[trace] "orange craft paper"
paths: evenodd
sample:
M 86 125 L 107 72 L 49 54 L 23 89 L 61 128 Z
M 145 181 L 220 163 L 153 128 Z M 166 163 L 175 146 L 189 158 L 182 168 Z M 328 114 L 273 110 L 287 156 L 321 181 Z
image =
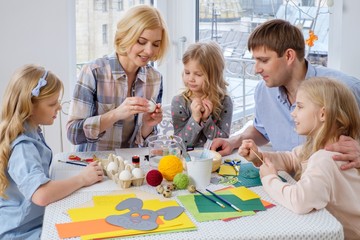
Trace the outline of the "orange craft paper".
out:
M 112 225 L 106 222 L 105 219 L 98 219 L 94 220 L 90 220 L 86 221 L 74 222 L 60 224 L 56 224 L 56 227 L 60 238 L 66 238 L 77 237 L 87 235 L 96 234 L 104 232 L 112 232 L 114 231 L 129 230 L 122 227 Z M 159 218 L 157 218 L 157 224 L 163 224 L 163 221 Z

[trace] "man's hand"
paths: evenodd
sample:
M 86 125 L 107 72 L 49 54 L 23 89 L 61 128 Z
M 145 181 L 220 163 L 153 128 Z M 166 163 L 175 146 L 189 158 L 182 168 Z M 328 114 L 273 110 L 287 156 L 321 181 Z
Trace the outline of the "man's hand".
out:
M 234 149 L 232 145 L 231 144 L 228 139 L 220 138 L 214 138 L 211 146 L 211 150 L 217 151 L 221 156 L 223 156 L 230 155 Z
M 342 135 L 341 137 L 340 135 L 339 141 L 330 145 L 325 147 L 325 149 L 329 151 L 333 151 L 343 153 L 340 155 L 335 155 L 334 154 L 333 159 L 337 161 L 351 161 L 340 166 L 341 170 L 345 170 L 353 168 L 360 168 L 360 147 L 359 142 L 355 140 L 350 137 Z

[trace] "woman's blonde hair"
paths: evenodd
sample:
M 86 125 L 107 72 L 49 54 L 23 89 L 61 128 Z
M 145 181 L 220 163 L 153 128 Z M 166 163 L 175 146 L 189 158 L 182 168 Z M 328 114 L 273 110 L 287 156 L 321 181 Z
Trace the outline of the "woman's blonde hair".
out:
M 143 31 L 147 29 L 151 30 L 158 29 L 158 28 L 162 29 L 162 40 L 161 38 L 159 53 L 150 60 L 154 61 L 163 59 L 165 55 L 169 45 L 169 37 L 167 28 L 166 24 L 161 15 L 159 11 L 155 8 L 151 6 L 147 5 L 138 5 L 127 10 L 127 11 L 120 20 L 117 24 L 117 30 L 115 36 L 115 46 L 116 52 L 120 55 L 126 56 L 128 51 L 138 40 Z
M 13 75 L 7 87 L 3 98 L 0 123 L 0 196 L 6 198 L 5 191 L 9 183 L 6 172 L 7 172 L 8 163 L 11 153 L 11 144 L 18 136 L 24 132 L 24 123 L 31 115 L 34 105 L 44 99 L 51 97 L 60 92 L 63 92 L 63 84 L 56 75 L 50 72 L 49 71 L 45 79 L 47 81 L 46 85 L 40 88 L 40 92 L 38 96 L 33 96 L 32 91 L 38 84 L 40 78 L 44 76 L 45 70 L 43 67 L 32 65 L 25 65 L 17 70 Z
M 325 147 L 325 144 L 338 141 L 341 134 L 342 135 L 346 135 L 356 140 L 360 140 L 360 119 L 359 108 L 354 95 L 353 94 L 350 89 L 340 82 L 323 77 L 314 77 L 307 80 L 303 81 L 298 90 L 303 92 L 308 96 L 309 100 L 318 106 L 325 109 L 325 121 L 316 132 L 314 136 L 307 136 L 307 139 L 304 145 L 302 153 L 300 155 L 300 160 L 305 161 L 315 152 Z
M 222 51 L 220 47 L 217 43 L 213 41 L 208 42 L 199 42 L 189 45 L 183 56 L 182 61 L 184 65 L 190 61 L 190 60 L 197 61 L 205 77 L 204 83 L 202 86 L 203 98 L 208 98 L 213 104 L 213 111 L 212 113 L 217 120 L 220 116 L 223 106 L 222 104 L 223 100 L 227 94 L 227 88 L 228 84 L 224 77 L 225 62 L 224 57 Z M 181 94 L 189 101 L 192 94 L 193 94 L 190 89 L 186 87 L 185 91 Z

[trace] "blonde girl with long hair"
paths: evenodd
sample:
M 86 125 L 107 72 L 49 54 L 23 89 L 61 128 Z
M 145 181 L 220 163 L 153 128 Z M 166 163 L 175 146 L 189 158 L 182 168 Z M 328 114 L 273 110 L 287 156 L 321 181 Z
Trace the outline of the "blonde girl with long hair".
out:
M 63 89 L 63 84 L 56 75 L 40 66 L 32 65 L 25 65 L 17 70 L 13 75 L 7 87 L 2 103 L 2 107 L 0 127 L 0 220 L 1 224 L 0 231 L 0 239 L 40 239 L 41 230 L 45 206 L 67 196 L 81 187 L 90 185 L 102 180 L 103 176 L 102 168 L 96 163 L 91 163 L 77 175 L 65 180 L 54 181 L 50 179 L 49 170 L 52 160 L 52 152 L 45 141 L 41 131 L 40 125 L 52 125 L 61 107 L 60 100 Z
M 227 92 L 227 88 L 228 84 L 224 77 L 225 62 L 221 48 L 215 41 L 208 42 L 199 42 L 190 45 L 185 52 L 182 59 L 184 67 L 182 75 L 185 89 L 180 95 L 173 97 L 171 107 L 172 117 L 175 135 L 182 138 L 186 146 L 199 147 L 203 146 L 207 139 L 211 140 L 218 137 L 225 138 L 229 138 L 231 125 L 233 109 L 233 105 L 232 100 Z
M 303 81 L 298 90 L 296 97 L 296 107 L 292 114 L 297 134 L 306 136 L 306 142 L 302 145 L 293 149 L 292 152 L 260 152 L 253 140 L 244 140 L 239 150 L 239 154 L 260 167 L 260 175 L 263 186 L 267 193 L 276 201 L 287 208 L 299 214 L 304 214 L 314 210 L 325 208 L 335 216 L 343 225 L 346 239 L 360 239 L 360 170 L 355 168 L 344 171 L 340 170 L 341 163 L 332 159 L 334 155 L 339 153 L 325 150 L 326 146 L 338 141 L 343 134 L 359 141 L 360 137 L 360 117 L 357 103 L 353 94 L 345 85 L 337 81 L 321 77 L 316 77 Z M 281 181 L 277 175 L 279 169 L 294 174 L 297 183 L 292 185 Z M 264 165 L 253 152 L 254 151 L 265 161 Z

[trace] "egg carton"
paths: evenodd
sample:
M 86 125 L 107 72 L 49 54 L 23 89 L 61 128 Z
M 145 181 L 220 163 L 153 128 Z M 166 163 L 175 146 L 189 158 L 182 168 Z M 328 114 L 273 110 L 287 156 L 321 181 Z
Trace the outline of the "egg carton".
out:
M 130 164 L 126 163 L 121 156 L 117 156 L 113 154 L 110 154 L 108 158 L 109 159 L 105 159 L 101 160 L 104 171 L 105 175 L 106 175 L 123 189 L 128 188 L 131 186 L 140 186 L 144 183 L 145 177 L 146 176 L 135 178 L 132 174 L 133 169 L 134 171 L 134 167 Z M 129 179 L 123 180 L 125 179 L 120 179 L 120 173 L 125 170 L 129 171 L 130 175 L 126 174 L 124 174 L 132 177 Z M 110 168 L 109 165 L 113 165 Z

